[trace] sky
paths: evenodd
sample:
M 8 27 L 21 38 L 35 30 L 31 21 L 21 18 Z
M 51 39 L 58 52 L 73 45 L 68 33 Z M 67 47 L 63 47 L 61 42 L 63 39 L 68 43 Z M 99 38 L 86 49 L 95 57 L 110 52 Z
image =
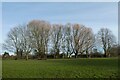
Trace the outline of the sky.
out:
M 0 0 L 3 2 L 119 2 L 119 0 Z
M 0 39 L 0 43 L 4 42 L 4 41 L 6 38 L 7 34 L 10 30 L 12 28 L 20 24 L 26 24 L 30 21 L 35 19 L 48 21 L 49 22 L 52 24 L 54 23 L 58 23 L 65 24 L 70 22 L 71 23 L 77 23 L 85 25 L 86 27 L 90 27 L 92 28 L 94 33 L 96 34 L 100 28 L 104 28 L 102 27 L 108 28 L 111 30 L 116 37 L 117 39 L 118 37 L 118 3 L 116 2 L 70 2 L 50 2 L 3 2 L 2 5 L 2 34 L 2 39 Z M 0 6 L 1 8 L 1 4 L 0 2 Z

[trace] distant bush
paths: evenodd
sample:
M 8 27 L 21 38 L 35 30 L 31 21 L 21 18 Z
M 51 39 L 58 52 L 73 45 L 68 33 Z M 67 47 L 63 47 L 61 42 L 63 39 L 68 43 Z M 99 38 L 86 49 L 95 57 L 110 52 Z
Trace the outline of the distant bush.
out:
M 104 54 L 97 52 L 96 53 L 92 53 L 90 54 L 92 58 L 95 57 L 104 57 Z
M 10 57 L 9 53 L 8 52 L 4 52 L 3 56 L 1 57 L 4 59 L 6 59 Z

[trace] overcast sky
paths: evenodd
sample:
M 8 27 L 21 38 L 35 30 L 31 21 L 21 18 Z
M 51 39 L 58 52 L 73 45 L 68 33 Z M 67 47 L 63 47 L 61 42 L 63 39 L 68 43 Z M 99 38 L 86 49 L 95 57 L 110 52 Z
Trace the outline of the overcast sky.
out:
M 2 5 L 2 26 L 3 35 L 0 35 L 1 36 L 4 38 L 0 40 L 0 44 L 1 43 L 6 39 L 6 36 L 8 32 L 13 27 L 14 27 L 19 24 L 25 24 L 34 19 L 49 21 L 51 23 L 60 23 L 64 24 L 69 22 L 72 23 L 77 23 L 85 25 L 86 27 L 90 27 L 93 29 L 94 33 L 97 33 L 99 29 L 103 27 L 108 28 L 111 30 L 116 37 L 117 39 L 118 37 L 118 3 L 116 2 L 88 2 L 66 3 L 65 2 L 59 3 L 54 2 L 53 4 L 51 1 L 51 3 L 31 2 L 33 3 L 25 2 L 9 2 L 7 3 L 3 2 Z M 1 8 L 1 3 L 0 6 Z

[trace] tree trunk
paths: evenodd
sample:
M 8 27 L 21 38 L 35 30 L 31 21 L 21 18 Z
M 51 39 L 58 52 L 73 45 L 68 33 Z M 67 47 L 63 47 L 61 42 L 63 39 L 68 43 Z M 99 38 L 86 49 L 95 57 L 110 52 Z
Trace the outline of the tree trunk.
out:
M 78 52 L 76 49 L 75 58 L 77 58 Z
M 19 52 L 17 48 L 16 52 L 16 56 L 17 55 L 15 60 L 17 60 L 19 57 Z
M 104 50 L 104 57 L 107 57 L 107 52 L 108 51 Z
M 88 58 L 89 57 L 88 52 L 88 50 L 86 50 L 86 57 Z
M 26 60 L 28 60 L 28 54 L 26 54 Z
M 75 54 L 75 58 L 77 58 L 77 54 Z
M 22 58 L 23 54 L 22 56 L 23 52 L 24 51 L 20 50 L 20 56 L 21 60 Z

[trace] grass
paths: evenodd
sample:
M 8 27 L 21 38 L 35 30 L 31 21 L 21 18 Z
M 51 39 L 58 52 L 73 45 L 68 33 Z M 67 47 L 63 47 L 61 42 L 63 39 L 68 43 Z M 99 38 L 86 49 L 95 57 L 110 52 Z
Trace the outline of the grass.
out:
M 118 60 L 115 58 L 96 58 L 92 59 L 56 59 L 40 60 L 27 60 L 29 61 L 21 60 L 3 60 L 3 67 L 2 65 L 3 71 L 3 78 L 111 78 L 116 78 L 118 75 Z
M 2 77 L 2 59 L 0 57 L 0 80 Z

